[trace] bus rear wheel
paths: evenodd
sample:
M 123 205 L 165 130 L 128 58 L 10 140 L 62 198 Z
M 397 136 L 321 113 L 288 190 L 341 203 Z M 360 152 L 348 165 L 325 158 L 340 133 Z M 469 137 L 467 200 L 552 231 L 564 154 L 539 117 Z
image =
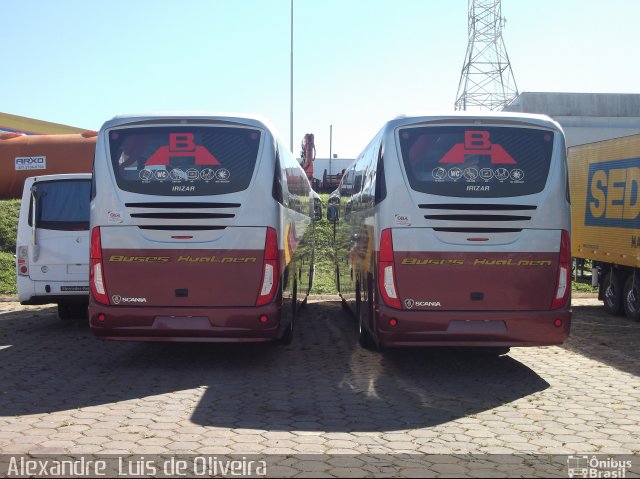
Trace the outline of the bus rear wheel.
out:
M 359 330 L 358 341 L 361 347 L 367 350 L 374 351 L 379 349 L 377 344 L 372 335 L 367 329 L 365 325 L 365 316 L 362 312 L 366 309 L 367 312 L 371 311 L 370 304 L 371 297 L 370 295 L 363 305 L 360 295 L 360 282 L 357 283 L 357 294 L 356 298 L 357 304 L 357 314 Z
M 626 280 L 625 285 L 623 299 L 624 310 L 627 317 L 628 318 L 634 321 L 640 321 L 640 278 L 635 278 L 635 274 L 631 274 Z
M 293 342 L 294 325 L 297 312 L 297 279 L 295 279 L 293 283 L 293 287 L 290 308 L 290 321 L 282 335 L 278 341 L 281 345 L 289 345 Z
M 363 323 L 362 312 L 359 315 L 359 332 L 358 341 L 361 347 L 367 350 L 374 351 L 378 349 L 377 345 L 373 338 L 371 334 L 366 328 Z
M 603 298 L 605 309 L 609 314 L 618 315 L 622 312 L 623 294 L 621 282 L 619 275 L 612 271 L 610 271 L 605 276 L 603 282 Z

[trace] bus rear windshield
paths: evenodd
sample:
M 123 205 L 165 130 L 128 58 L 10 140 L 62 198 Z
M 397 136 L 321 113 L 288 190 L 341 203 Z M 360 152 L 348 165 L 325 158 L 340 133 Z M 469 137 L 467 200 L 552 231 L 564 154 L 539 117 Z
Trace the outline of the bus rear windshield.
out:
M 82 231 L 89 230 L 90 194 L 91 184 L 90 180 L 60 180 L 56 181 L 43 181 L 34 183 L 36 203 L 36 228 L 69 231 Z M 33 200 L 30 204 L 28 224 L 32 226 Z
M 552 154 L 554 135 L 553 131 L 518 127 L 488 127 L 475 126 L 434 126 L 403 128 L 398 132 L 404 166 L 411 188 L 417 191 L 437 195 L 457 197 L 511 197 L 538 193 L 544 189 L 549 171 Z
M 260 141 L 260 130 L 240 127 L 183 126 L 161 126 L 163 127 L 127 128 L 109 131 L 109 141 L 111 160 L 118 186 L 122 190 L 143 194 L 177 196 L 214 195 L 238 192 L 247 188 L 252 178 L 257 158 Z

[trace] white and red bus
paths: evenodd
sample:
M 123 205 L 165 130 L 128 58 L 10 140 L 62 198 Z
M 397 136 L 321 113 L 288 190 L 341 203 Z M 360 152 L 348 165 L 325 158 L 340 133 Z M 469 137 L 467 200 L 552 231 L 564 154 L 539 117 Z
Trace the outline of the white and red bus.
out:
M 568 337 L 570 326 L 570 207 L 564 134 L 558 124 L 546 116 L 498 113 L 478 115 L 459 113 L 453 115 L 400 117 L 386 123 L 344 175 L 338 189 L 329 198 L 328 216 L 335 221 L 336 279 L 340 294 L 359 319 L 360 341 L 364 346 L 386 345 L 479 346 L 504 347 L 560 344 Z
M 153 341 L 216 341 L 253 342 L 279 339 L 285 343 L 291 340 L 297 307 L 305 300 L 311 287 L 314 245 L 314 235 L 312 191 L 304 171 L 267 123 L 257 118 L 223 115 L 140 115 L 117 117 L 105 123 L 99 133 L 96 149 L 91 206 L 90 325 L 96 336 L 103 339 Z

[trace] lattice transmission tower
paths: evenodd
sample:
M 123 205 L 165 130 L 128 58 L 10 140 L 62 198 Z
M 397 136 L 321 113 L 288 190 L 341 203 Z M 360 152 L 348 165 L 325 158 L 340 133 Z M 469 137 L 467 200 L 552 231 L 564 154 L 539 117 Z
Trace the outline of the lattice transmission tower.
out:
M 455 102 L 455 110 L 480 109 L 501 110 L 518 96 L 518 90 L 502 36 L 505 21 L 501 13 L 501 0 L 468 0 L 468 44 Z

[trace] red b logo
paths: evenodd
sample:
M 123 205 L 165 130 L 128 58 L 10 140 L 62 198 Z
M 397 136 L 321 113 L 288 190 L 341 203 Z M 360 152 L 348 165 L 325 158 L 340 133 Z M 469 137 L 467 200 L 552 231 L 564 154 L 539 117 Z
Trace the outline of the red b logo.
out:
M 442 158 L 438 163 L 455 163 L 457 164 L 464 163 L 466 155 L 489 155 L 492 164 L 518 164 L 500 144 L 491 143 L 489 131 L 466 130 L 464 136 L 464 143 L 459 143 L 453 146 Z
M 169 150 L 172 152 L 191 152 L 195 151 L 196 146 L 194 142 L 194 135 L 190 133 L 175 133 L 169 135 Z

